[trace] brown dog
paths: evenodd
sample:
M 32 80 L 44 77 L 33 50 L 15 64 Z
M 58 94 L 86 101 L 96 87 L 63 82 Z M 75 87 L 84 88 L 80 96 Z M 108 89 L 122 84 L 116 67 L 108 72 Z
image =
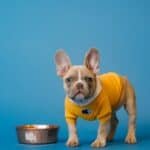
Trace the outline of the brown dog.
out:
M 64 88 L 66 92 L 65 109 L 65 115 L 68 126 L 69 133 L 69 137 L 67 142 L 67 146 L 78 146 L 79 144 L 76 128 L 76 121 L 78 117 L 83 118 L 87 120 L 92 120 L 97 119 L 101 122 L 101 126 L 99 126 L 96 140 L 90 145 L 93 147 L 104 147 L 107 140 L 112 140 L 114 136 L 118 121 L 116 114 L 116 111 L 123 105 L 129 116 L 128 128 L 128 132 L 126 137 L 125 142 L 131 144 L 136 143 L 135 129 L 136 125 L 136 110 L 135 93 L 133 88 L 127 78 L 121 76 L 114 73 L 109 73 L 101 75 L 97 75 L 99 68 L 99 57 L 98 52 L 95 48 L 91 48 L 85 57 L 84 65 L 79 66 L 75 66 L 71 65 L 70 59 L 65 53 L 64 51 L 57 51 L 55 58 L 57 73 L 63 79 L 64 83 Z

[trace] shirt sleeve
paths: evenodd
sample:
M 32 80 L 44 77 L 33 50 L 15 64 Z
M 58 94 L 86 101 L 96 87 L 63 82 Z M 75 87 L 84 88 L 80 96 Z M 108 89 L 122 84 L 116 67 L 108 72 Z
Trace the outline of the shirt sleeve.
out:
M 78 119 L 74 118 L 66 117 L 66 122 L 69 124 L 76 124 L 76 120 Z
M 65 114 L 66 122 L 69 124 L 76 124 L 77 117 L 73 111 L 72 111 L 70 103 L 66 102 L 65 105 Z

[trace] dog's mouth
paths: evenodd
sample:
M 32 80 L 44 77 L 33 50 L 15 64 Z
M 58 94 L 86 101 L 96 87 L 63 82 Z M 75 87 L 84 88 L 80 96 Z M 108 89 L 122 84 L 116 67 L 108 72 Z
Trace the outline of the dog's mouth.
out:
M 76 92 L 73 97 L 74 100 L 82 100 L 86 97 L 85 96 L 83 92 L 79 90 L 79 91 Z

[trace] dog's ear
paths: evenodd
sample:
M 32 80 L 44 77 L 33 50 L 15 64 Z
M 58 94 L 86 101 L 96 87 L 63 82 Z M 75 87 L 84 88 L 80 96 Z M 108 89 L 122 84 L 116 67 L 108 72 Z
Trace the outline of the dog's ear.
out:
M 69 57 L 63 50 L 59 50 L 58 52 L 57 50 L 55 57 L 55 61 L 56 65 L 57 73 L 59 76 L 63 77 L 70 68 L 71 67 L 71 63 Z
M 95 48 L 91 48 L 87 53 L 84 60 L 84 64 L 88 69 L 92 71 L 96 74 L 99 72 L 99 60 L 100 62 L 99 58 L 99 54 L 97 49 Z

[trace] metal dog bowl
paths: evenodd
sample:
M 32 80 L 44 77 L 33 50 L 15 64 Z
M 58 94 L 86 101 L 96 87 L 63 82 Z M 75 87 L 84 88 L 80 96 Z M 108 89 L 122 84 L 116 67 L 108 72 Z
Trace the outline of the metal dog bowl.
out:
M 20 126 L 17 126 L 16 129 L 18 139 L 19 143 L 26 144 L 43 144 L 56 143 L 57 141 L 57 136 L 59 127 L 55 125 L 24 125 Z

